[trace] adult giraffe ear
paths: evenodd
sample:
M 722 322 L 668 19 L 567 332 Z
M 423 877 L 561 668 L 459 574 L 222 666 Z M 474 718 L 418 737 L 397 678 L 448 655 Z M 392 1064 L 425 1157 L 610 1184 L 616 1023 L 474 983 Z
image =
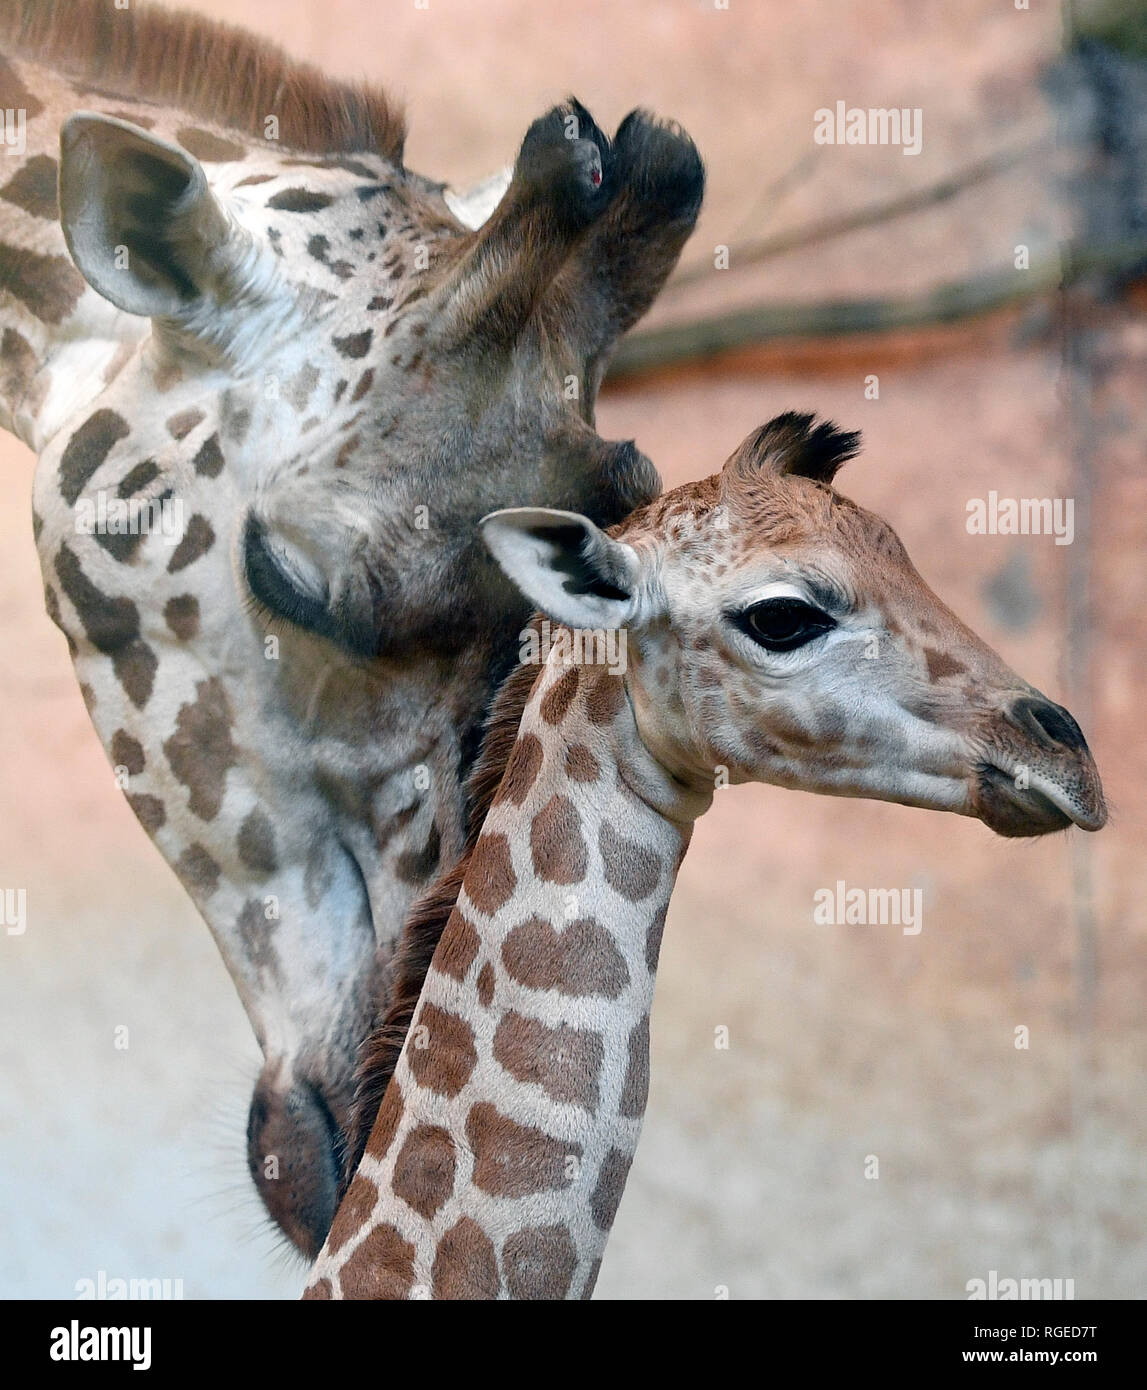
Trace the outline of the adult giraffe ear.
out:
M 533 604 L 559 622 L 575 628 L 620 628 L 635 615 L 641 564 L 633 548 L 610 537 L 586 517 L 572 512 L 538 508 L 517 508 L 489 513 L 480 523 L 484 540 L 504 572 Z
M 217 289 L 249 246 L 248 238 L 232 222 L 211 191 L 201 164 L 186 151 L 125 121 L 89 112 L 74 113 L 61 128 L 60 195 L 61 223 L 71 256 L 86 281 L 102 296 L 127 313 L 153 317 L 178 315 Z

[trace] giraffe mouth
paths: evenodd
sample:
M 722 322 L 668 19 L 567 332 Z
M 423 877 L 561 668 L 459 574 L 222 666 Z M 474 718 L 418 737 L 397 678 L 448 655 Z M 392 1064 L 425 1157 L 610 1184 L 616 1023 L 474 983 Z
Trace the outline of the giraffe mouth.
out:
M 973 799 L 975 813 L 996 833 L 1006 837 L 1038 836 L 1067 829 L 1074 825 L 1089 831 L 1099 830 L 1106 821 L 1105 811 L 1090 810 L 1049 779 L 1039 778 L 1039 786 L 1019 784 L 1015 775 L 994 764 L 986 764 L 979 769 Z

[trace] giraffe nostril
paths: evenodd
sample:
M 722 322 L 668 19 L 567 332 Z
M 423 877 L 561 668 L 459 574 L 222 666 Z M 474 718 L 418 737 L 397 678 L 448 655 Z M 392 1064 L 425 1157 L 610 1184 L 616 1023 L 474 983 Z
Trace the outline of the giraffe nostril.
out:
M 1015 703 L 1012 710 L 1013 716 L 1022 727 L 1042 742 L 1049 740 L 1072 751 L 1087 751 L 1087 743 L 1080 728 L 1067 710 L 1049 701 L 1023 697 Z

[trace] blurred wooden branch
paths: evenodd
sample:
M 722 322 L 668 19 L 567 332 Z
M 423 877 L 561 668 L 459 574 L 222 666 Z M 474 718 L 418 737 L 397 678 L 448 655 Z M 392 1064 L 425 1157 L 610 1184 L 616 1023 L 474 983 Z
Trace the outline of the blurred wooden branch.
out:
M 723 274 L 859 230 L 876 226 L 933 206 L 999 174 L 1051 143 L 1049 139 L 1032 142 L 1020 148 L 996 153 L 975 162 L 933 184 L 878 204 L 841 215 L 827 217 L 807 225 L 729 247 L 729 271 Z M 667 283 L 665 292 L 702 282 L 716 272 L 711 264 L 703 263 L 679 270 Z
M 1133 271 L 1147 262 L 1147 241 L 1088 247 L 1066 247 L 1061 257 L 1049 257 L 1026 270 L 999 270 L 934 287 L 917 295 L 879 299 L 765 305 L 724 313 L 633 334 L 621 342 L 606 378 L 610 381 L 671 365 L 708 359 L 721 353 L 782 338 L 832 336 L 869 333 L 953 322 L 1032 300 L 1075 283 L 1089 274 L 1117 275 Z

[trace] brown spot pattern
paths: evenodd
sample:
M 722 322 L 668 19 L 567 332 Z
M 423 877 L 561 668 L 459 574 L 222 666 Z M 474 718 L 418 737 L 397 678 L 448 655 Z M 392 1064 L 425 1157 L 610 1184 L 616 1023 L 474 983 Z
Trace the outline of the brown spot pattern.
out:
M 263 876 L 273 873 L 277 867 L 277 859 L 274 829 L 270 820 L 259 807 L 254 807 L 243 821 L 237 839 L 237 847 L 241 862 L 254 873 Z
M 556 726 L 562 722 L 566 715 L 577 691 L 581 672 L 577 666 L 570 666 L 566 672 L 552 685 L 543 698 L 539 707 L 542 718 L 551 725 Z
M 489 1008 L 493 998 L 495 989 L 495 973 L 490 962 L 486 961 L 479 972 L 477 980 L 477 988 L 480 1005 L 484 1008 Z
M 473 1031 L 465 1020 L 430 1003 L 424 1003 L 418 1015 L 405 1054 L 412 1074 L 419 1085 L 449 1098 L 458 1094 L 466 1084 L 477 1062 L 477 1056 Z M 418 1029 L 426 1029 L 426 1035 L 419 1034 Z
M 439 1126 L 419 1125 L 409 1133 L 396 1159 L 392 1182 L 393 1192 L 426 1220 L 432 1218 L 451 1196 L 454 1188 L 456 1161 L 454 1145 L 449 1132 Z
M 624 682 L 620 676 L 615 676 L 604 670 L 599 673 L 586 698 L 586 714 L 592 724 L 601 725 L 610 723 L 620 710 L 625 701 Z
M 509 901 L 516 887 L 516 877 L 513 870 L 509 844 L 505 835 L 498 833 L 486 833 L 481 835 L 476 845 L 464 879 L 465 891 L 475 908 L 488 915 L 493 915 Z
M 607 1231 L 612 1227 L 623 1192 L 632 1160 L 630 1155 L 617 1148 L 611 1148 L 603 1162 L 597 1184 L 590 1200 L 591 1216 L 600 1230 Z
M 542 880 L 567 885 L 579 883 L 585 878 L 588 860 L 586 847 L 581 831 L 581 818 L 574 803 L 567 797 L 554 795 L 534 817 L 531 824 L 530 841 L 532 859 L 535 872 Z
M 930 648 L 926 648 L 924 652 L 929 678 L 933 682 L 944 677 L 964 674 L 967 669 L 965 665 L 942 651 Z
M 158 798 L 149 794 L 128 794 L 126 798 L 131 808 L 145 830 L 149 835 L 153 835 L 166 823 L 166 812 L 163 802 Z
M 307 213 L 319 211 L 329 206 L 334 200 L 332 196 L 307 189 L 303 187 L 292 187 L 274 195 L 267 201 L 267 207 L 280 211 L 300 213 Z
M 644 1114 L 648 1100 L 650 1073 L 650 1022 L 648 1014 L 631 1030 L 628 1042 L 628 1063 L 619 1104 L 619 1113 L 624 1117 L 639 1118 Z
M 583 744 L 574 743 L 567 749 L 565 765 L 566 775 L 573 781 L 587 783 L 596 781 L 600 775 L 600 765 L 590 749 Z
M 433 1293 L 435 1300 L 491 1300 L 497 1297 L 500 1287 L 495 1251 L 492 1243 L 478 1224 L 470 1217 L 463 1217 L 441 1238 L 432 1269 Z
M 537 778 L 543 762 L 543 748 L 539 739 L 531 733 L 522 733 L 518 739 L 510 755 L 502 781 L 495 796 L 493 805 L 508 799 L 514 806 L 521 806 Z
M 327 1240 L 329 1252 L 333 1254 L 357 1234 L 374 1209 L 379 1194 L 376 1185 L 362 1174 L 356 1174 L 339 1206 Z
M 55 325 L 62 323 L 73 311 L 85 290 L 85 282 L 70 260 L 61 255 L 45 255 L 4 242 L 0 247 L 0 290 L 9 292 L 43 322 Z
M 537 1128 L 519 1125 L 487 1102 L 479 1102 L 472 1107 L 466 1125 L 467 1140 L 474 1155 L 473 1182 L 478 1189 L 491 1195 L 517 1198 L 537 1192 L 563 1190 L 570 1186 L 572 1178 L 567 1171 L 567 1159 L 581 1159 L 582 1150 L 578 1145 L 564 1143 Z
M 94 412 L 71 436 L 63 452 L 58 471 L 61 494 L 69 506 L 74 506 L 84 488 L 107 457 L 113 446 L 131 432 L 126 421 L 113 410 L 102 408 Z
M 238 750 L 231 737 L 232 717 L 224 687 L 217 677 L 196 684 L 196 699 L 194 703 L 185 703 L 178 712 L 175 731 L 162 747 L 176 778 L 189 790 L 188 808 L 202 820 L 210 821 L 217 815 L 221 805 L 228 770 L 238 763 Z
M 434 967 L 460 982 L 464 980 L 478 952 L 480 940 L 477 930 L 457 906 L 452 912 L 433 960 Z
M 617 998 L 628 983 L 629 976 L 625 961 L 608 931 L 591 918 L 575 920 L 557 932 L 549 922 L 535 916 L 512 929 L 502 944 L 502 959 L 508 973 L 522 985 L 541 990 L 555 990 L 568 996 Z
M 58 167 L 55 159 L 45 155 L 37 155 L 29 159 L 0 190 L 0 197 L 33 216 L 57 221 L 59 214 L 57 196 Z
M 506 1240 L 503 1250 L 502 1263 L 508 1291 L 514 1299 L 534 1301 L 566 1299 L 577 1264 L 577 1251 L 569 1231 L 563 1224 L 518 1230 Z
M 202 444 L 194 457 L 193 464 L 197 475 L 212 478 L 217 477 L 222 471 L 225 464 L 225 460 L 219 441 L 218 433 L 212 433 Z
M 204 412 L 196 408 L 191 408 L 173 415 L 166 421 L 166 427 L 171 436 L 177 440 L 182 440 L 194 430 L 205 418 Z
M 407 1298 L 413 1283 L 415 1250 L 413 1244 L 404 1240 L 398 1230 L 388 1223 L 374 1228 L 363 1242 L 356 1247 L 340 1271 L 340 1286 L 344 1298 L 360 1300 L 402 1300 Z
M 215 533 L 207 520 L 201 514 L 194 514 L 189 521 L 184 534 L 172 554 L 167 567 L 168 573 L 175 573 L 187 567 L 209 551 L 215 540 Z
M 220 867 L 205 848 L 196 842 L 183 850 L 175 865 L 176 872 L 183 881 L 203 896 L 210 896 L 217 886 L 220 874 Z
M 636 841 L 625 837 L 607 821 L 600 826 L 599 845 L 606 881 L 618 893 L 632 902 L 638 902 L 652 895 L 660 880 L 661 864 L 657 855 Z
M 178 639 L 187 640 L 195 636 L 199 628 L 199 601 L 192 593 L 172 597 L 164 606 L 164 618 L 169 628 Z
M 176 131 L 175 140 L 196 158 L 204 161 L 217 163 L 237 161 L 246 158 L 248 151 L 244 146 L 234 141 L 225 139 L 211 132 L 194 127 L 184 126 Z
M 131 776 L 139 775 L 145 769 L 145 758 L 143 748 L 139 741 L 122 729 L 118 729 L 113 736 L 111 743 L 111 754 L 114 767 L 124 767 Z
M 494 1035 L 493 1052 L 495 1060 L 518 1081 L 540 1085 L 555 1102 L 577 1105 L 589 1111 L 595 1110 L 599 1097 L 599 1080 L 604 1052 L 602 1039 L 596 1032 L 561 1024 L 551 1027 L 537 1019 L 510 1010 L 500 1021 Z
M 655 973 L 658 964 L 659 954 L 667 912 L 667 905 L 659 911 L 657 916 L 647 929 L 645 951 L 645 959 L 647 967 L 650 973 Z
M 366 1148 L 367 1152 L 380 1161 L 385 1158 L 393 1142 L 404 1108 L 403 1096 L 398 1081 L 391 1079 L 381 1103 Z
M 368 328 L 358 333 L 342 336 L 336 336 L 332 338 L 333 345 L 339 353 L 351 359 L 356 360 L 365 357 L 370 348 L 373 337 L 373 331 Z

